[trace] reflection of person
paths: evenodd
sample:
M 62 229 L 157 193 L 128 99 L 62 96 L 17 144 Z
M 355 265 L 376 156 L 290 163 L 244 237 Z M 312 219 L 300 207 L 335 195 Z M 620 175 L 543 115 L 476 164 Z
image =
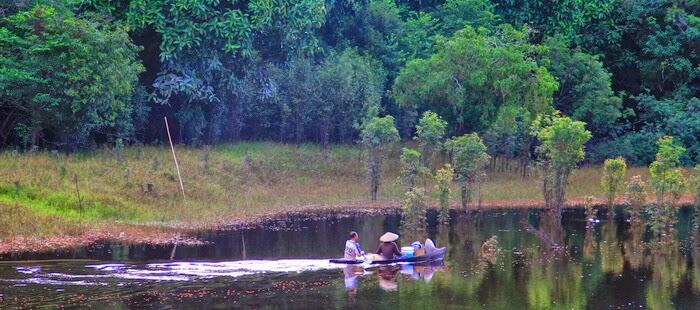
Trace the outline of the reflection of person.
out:
M 357 232 L 350 232 L 349 240 L 346 241 L 344 253 L 344 259 L 352 260 L 357 259 L 364 256 L 365 252 L 361 248 L 359 242 L 359 236 Z
M 392 232 L 387 232 L 379 238 L 381 243 L 375 253 L 381 255 L 385 259 L 393 259 L 402 255 L 401 250 L 400 252 L 398 245 L 394 242 L 400 237 Z
M 396 269 L 389 266 L 384 266 L 379 268 L 378 272 L 379 280 L 379 285 L 383 290 L 388 291 L 393 291 L 397 290 L 398 286 L 396 282 L 396 276 L 399 269 Z
M 363 274 L 364 270 L 361 266 L 353 265 L 348 265 L 343 269 L 344 275 L 345 287 L 349 295 L 352 296 L 356 295 L 357 291 L 358 275 Z

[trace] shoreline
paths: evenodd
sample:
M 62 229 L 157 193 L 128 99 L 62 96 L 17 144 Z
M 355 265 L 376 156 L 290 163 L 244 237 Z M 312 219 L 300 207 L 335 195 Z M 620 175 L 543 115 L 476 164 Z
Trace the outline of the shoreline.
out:
M 246 218 L 236 218 L 199 226 L 169 226 L 122 224 L 100 224 L 98 228 L 89 229 L 78 235 L 66 235 L 43 237 L 8 237 L 0 241 L 0 261 L 16 256 L 44 253 L 86 247 L 101 243 L 117 243 L 135 245 L 198 245 L 206 243 L 194 237 L 198 232 L 221 230 L 235 231 L 263 227 L 273 230 L 286 230 L 291 224 L 307 220 L 335 219 L 358 216 L 391 215 L 400 213 L 400 202 L 390 200 L 371 203 L 354 203 L 347 205 L 308 205 L 292 208 L 285 211 L 259 215 Z M 536 199 L 529 200 L 493 201 L 471 204 L 467 211 L 482 211 L 524 209 L 543 209 L 543 201 Z M 564 208 L 583 208 L 583 198 L 568 199 Z M 693 206 L 693 200 L 689 197 L 683 197 L 673 205 L 679 208 Z M 593 202 L 597 208 L 606 207 L 605 200 L 597 198 Z M 451 204 L 451 210 L 461 210 L 458 204 Z M 619 198 L 614 204 L 619 207 L 625 203 Z M 433 204 L 427 209 L 436 209 Z

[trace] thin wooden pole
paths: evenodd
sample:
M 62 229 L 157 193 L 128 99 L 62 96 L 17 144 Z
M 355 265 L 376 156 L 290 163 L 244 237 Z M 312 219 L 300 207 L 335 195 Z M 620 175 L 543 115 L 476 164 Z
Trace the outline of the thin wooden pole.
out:
M 164 117 L 167 132 L 171 149 L 176 167 L 177 172 L 183 198 L 183 202 L 187 200 L 186 199 L 184 187 L 181 175 L 179 166 L 171 136 L 167 119 L 167 117 Z

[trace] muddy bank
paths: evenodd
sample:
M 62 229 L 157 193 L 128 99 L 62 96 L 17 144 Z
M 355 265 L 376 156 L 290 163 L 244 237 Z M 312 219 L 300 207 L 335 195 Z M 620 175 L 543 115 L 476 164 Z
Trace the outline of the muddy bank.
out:
M 194 246 L 206 243 L 197 236 L 210 231 L 233 231 L 263 228 L 269 231 L 296 230 L 312 221 L 329 220 L 372 215 L 395 215 L 400 213 L 400 204 L 397 200 L 363 204 L 355 203 L 341 206 L 311 205 L 291 208 L 284 212 L 265 214 L 243 219 L 223 219 L 217 223 L 204 223 L 200 225 L 175 225 L 166 227 L 155 225 L 126 225 L 102 224 L 79 235 L 73 235 L 27 238 L 29 237 L 11 237 L 0 240 L 0 260 L 12 260 L 44 258 L 46 259 L 71 257 L 72 250 L 80 248 L 91 250 L 116 245 L 143 245 L 161 249 L 176 246 Z M 474 202 L 470 204 L 470 211 L 501 209 L 533 209 L 542 207 L 542 201 L 538 199 L 530 200 Z M 583 199 L 570 199 L 567 203 L 566 208 L 577 208 L 583 206 Z M 677 202 L 678 207 L 693 205 L 693 200 L 687 196 Z M 603 207 L 606 201 L 602 199 L 595 199 L 594 204 L 599 207 Z M 617 205 L 625 205 L 625 200 L 617 200 Z M 459 209 L 459 204 L 453 204 L 452 209 Z

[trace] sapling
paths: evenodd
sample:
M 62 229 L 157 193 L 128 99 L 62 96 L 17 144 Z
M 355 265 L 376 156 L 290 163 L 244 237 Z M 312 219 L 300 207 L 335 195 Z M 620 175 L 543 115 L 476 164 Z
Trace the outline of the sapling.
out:
M 565 199 L 565 193 L 569 175 L 573 172 L 579 162 L 585 158 L 584 146 L 592 136 L 590 131 L 586 130 L 584 122 L 574 120 L 568 117 L 555 115 L 551 118 L 539 119 L 535 122 L 535 128 L 539 128 L 536 133 L 537 137 L 541 143 L 537 150 L 541 157 L 543 168 L 543 189 L 545 196 L 545 205 L 550 208 L 554 208 L 558 210 L 564 205 Z
M 438 195 L 439 207 L 438 221 L 442 224 L 449 224 L 450 216 L 449 212 L 450 208 L 449 204 L 450 194 L 451 193 L 450 184 L 453 178 L 453 171 L 451 165 L 447 164 L 436 172 L 435 177 L 436 182 L 435 189 Z
M 426 229 L 426 205 L 423 190 L 421 189 L 411 189 L 405 193 L 403 203 L 403 208 L 402 227 L 405 233 L 406 240 L 417 240 Z
M 421 118 L 416 126 L 416 136 L 413 138 L 418 141 L 420 150 L 423 156 L 422 161 L 424 165 L 430 167 L 431 160 L 440 149 L 442 145 L 447 126 L 447 122 L 441 119 L 439 115 L 431 111 L 426 111 Z
M 368 174 L 370 181 L 370 192 L 372 201 L 376 201 L 380 182 L 381 170 L 381 164 L 387 150 L 391 144 L 399 141 L 399 135 L 394 123 L 394 118 L 390 115 L 383 117 L 374 117 L 363 126 L 361 133 L 362 142 L 368 149 Z
M 604 160 L 603 175 L 601 182 L 604 191 L 606 195 L 608 208 L 612 208 L 614 204 L 616 196 L 621 190 L 624 184 L 624 179 L 627 167 L 625 159 L 621 157 Z
M 630 219 L 632 223 L 638 223 L 642 221 L 640 216 L 641 210 L 645 203 L 647 194 L 645 188 L 645 183 L 639 175 L 635 175 L 626 184 L 626 196 L 627 200 L 628 210 L 630 214 Z
M 409 191 L 413 189 L 416 185 L 417 179 L 419 175 L 422 166 L 421 161 L 421 155 L 419 152 L 409 148 L 403 148 L 400 158 L 400 163 L 401 167 L 399 179 L 401 184 L 405 191 Z
M 469 200 L 471 188 L 473 184 L 481 180 L 485 173 L 485 168 L 491 157 L 487 154 L 487 149 L 482 140 L 476 133 L 471 133 L 450 140 L 446 144 L 452 158 L 452 165 L 454 168 L 454 175 L 460 186 L 461 200 L 462 209 L 466 209 Z

